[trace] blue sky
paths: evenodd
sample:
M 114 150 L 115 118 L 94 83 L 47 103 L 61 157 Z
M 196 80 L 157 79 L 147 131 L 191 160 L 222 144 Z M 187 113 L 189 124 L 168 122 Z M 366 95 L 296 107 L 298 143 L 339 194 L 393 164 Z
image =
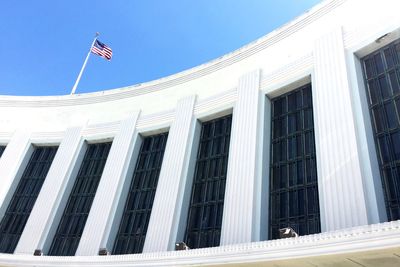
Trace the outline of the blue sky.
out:
M 95 55 L 91 55 L 76 93 L 99 91 L 121 87 L 149 81 L 182 71 L 214 59 L 239 48 L 270 32 L 308 10 L 321 0 L 203 0 L 199 1 L 189 0 L 107 0 L 88 1 L 82 0 L 14 0 L 2 1 L 0 12 L 0 95 L 64 95 L 69 94 L 79 72 L 96 32 L 100 32 L 99 40 L 113 48 L 113 59 L 109 62 Z

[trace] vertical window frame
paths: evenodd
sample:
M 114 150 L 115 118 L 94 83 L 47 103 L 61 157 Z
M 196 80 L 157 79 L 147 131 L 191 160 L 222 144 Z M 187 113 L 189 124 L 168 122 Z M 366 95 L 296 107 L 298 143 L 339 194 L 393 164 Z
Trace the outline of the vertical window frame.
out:
M 76 177 L 56 231 L 49 249 L 48 255 L 55 256 L 74 256 L 84 229 L 101 177 L 111 148 L 112 142 L 102 142 L 100 143 L 93 143 L 87 144 L 86 150 L 77 175 Z M 99 153 L 101 153 L 100 157 L 97 157 Z M 88 177 L 90 179 L 84 179 Z
M 279 229 L 287 227 L 293 228 L 298 234 L 303 235 L 317 233 L 321 230 L 318 191 L 318 187 L 316 167 L 315 136 L 313 118 L 312 95 L 311 84 L 306 84 L 287 93 L 271 99 L 271 141 L 269 207 L 269 228 L 268 233 L 269 239 L 274 239 L 279 238 Z
M 232 118 L 232 114 L 230 114 L 219 118 L 204 122 L 202 122 L 201 127 L 199 146 L 197 154 L 194 174 L 184 239 L 185 243 L 191 248 L 198 248 L 219 246 L 222 222 L 228 160 L 229 152 Z M 215 175 L 210 177 L 210 173 Z
M 58 149 L 58 146 L 41 146 L 33 145 L 33 152 L 13 194 L 12 198 L 0 223 L 0 253 L 13 253 L 17 245 L 39 194 Z
M 116 237 L 113 245 L 112 254 L 118 255 L 127 254 L 142 253 L 146 235 L 158 182 L 159 175 L 161 170 L 162 163 L 168 137 L 168 132 L 143 137 L 142 143 L 140 149 L 136 162 L 135 169 L 132 176 L 128 194 L 126 198 L 123 212 Z M 145 199 L 146 205 L 140 202 Z M 130 227 L 129 221 L 134 226 Z M 134 222 L 139 220 L 139 224 Z
M 361 58 L 361 62 L 368 106 L 374 140 L 375 149 L 378 161 L 379 169 L 383 192 L 386 211 L 389 221 L 400 219 L 400 155 L 399 151 L 400 133 L 400 40 L 396 40 Z M 387 115 L 391 113 L 392 116 Z M 385 84 L 386 88 L 383 88 Z

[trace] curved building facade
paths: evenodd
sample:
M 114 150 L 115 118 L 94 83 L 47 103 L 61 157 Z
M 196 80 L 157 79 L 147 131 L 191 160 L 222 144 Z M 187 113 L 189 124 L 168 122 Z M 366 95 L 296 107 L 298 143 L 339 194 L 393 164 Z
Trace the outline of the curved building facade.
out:
M 0 266 L 170 266 L 193 265 L 262 266 L 400 266 L 400 24 L 397 1 L 327 0 L 291 22 L 248 45 L 216 60 L 183 72 L 151 82 L 107 91 L 67 96 L 26 97 L 0 96 Z

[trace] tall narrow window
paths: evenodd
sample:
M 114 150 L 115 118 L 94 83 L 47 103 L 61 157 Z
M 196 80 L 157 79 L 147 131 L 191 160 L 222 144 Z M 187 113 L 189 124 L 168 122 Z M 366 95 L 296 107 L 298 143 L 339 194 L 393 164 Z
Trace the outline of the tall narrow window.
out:
M 168 133 L 164 133 L 158 135 L 145 137 L 141 146 L 139 156 L 137 160 L 135 169 L 130 187 L 128 196 L 125 205 L 122 219 L 119 228 L 113 250 L 113 254 L 126 254 L 141 253 L 143 248 L 153 203 L 166 144 Z
M 57 230 L 49 251 L 49 255 L 58 256 L 73 256 L 75 253 L 79 243 L 92 203 L 102 174 L 108 155 L 111 146 L 111 142 L 106 143 L 88 144 L 88 145 L 85 155 L 74 184 Z
M 203 123 L 202 125 L 200 141 L 197 157 L 189 211 L 185 236 L 185 242 L 191 248 L 197 248 L 218 246 L 220 242 L 221 229 L 224 200 L 226 175 L 230 141 L 231 123 L 232 115 L 227 116 Z
M 7 146 L 0 146 L 0 157 L 1 157 L 6 147 Z
M 51 147 L 34 146 L 34 150 L 27 166 L 24 171 L 22 176 L 18 184 L 15 192 L 0 224 L 0 253 L 13 253 L 16 247 L 32 209 L 37 198 L 49 169 L 56 153 L 58 147 L 53 146 Z
M 271 153 L 270 186 L 269 233 L 269 239 L 275 239 L 279 237 L 279 229 L 287 227 L 291 227 L 300 235 L 305 235 L 320 232 L 320 219 L 318 193 L 315 149 L 313 115 L 312 99 L 311 94 L 311 85 L 309 84 L 272 100 L 272 127 L 271 142 L 272 146 Z
M 370 114 L 375 142 L 376 151 L 380 169 L 382 184 L 384 191 L 386 209 L 389 220 L 396 220 L 400 219 L 400 118 L 400 42 L 397 41 L 369 55 L 362 59 Z

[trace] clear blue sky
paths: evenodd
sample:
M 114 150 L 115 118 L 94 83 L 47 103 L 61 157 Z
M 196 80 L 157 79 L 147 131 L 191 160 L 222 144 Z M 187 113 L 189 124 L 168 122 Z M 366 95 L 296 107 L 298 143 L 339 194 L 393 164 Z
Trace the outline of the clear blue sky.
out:
M 121 87 L 149 81 L 185 70 L 219 57 L 253 41 L 300 15 L 321 1 L 317 0 L 180 0 L 98 0 L 94 1 L 80 0 L 4 0 L 0 10 L 0 95 L 69 95 L 96 32 L 100 32 L 99 40 L 111 47 L 114 53 L 110 62 L 92 54 L 77 90 L 77 94 Z

